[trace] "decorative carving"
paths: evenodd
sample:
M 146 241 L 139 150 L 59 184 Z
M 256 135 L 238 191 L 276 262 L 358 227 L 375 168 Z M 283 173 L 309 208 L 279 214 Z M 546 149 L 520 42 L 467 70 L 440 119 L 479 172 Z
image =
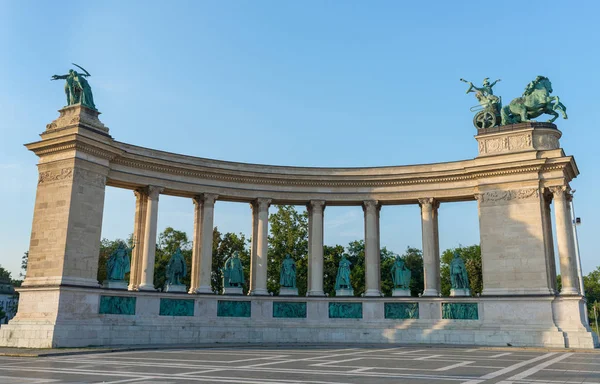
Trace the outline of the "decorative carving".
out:
M 565 199 L 567 194 L 570 193 L 570 188 L 567 186 L 562 185 L 564 186 L 553 186 L 548 188 L 553 195 L 555 199 L 561 199 L 559 200 Z
M 478 303 L 442 303 L 442 319 L 468 320 L 479 320 L 478 311 Z
M 110 296 L 101 296 L 100 299 L 99 314 L 106 314 L 129 315 L 135 315 L 136 297 Z
M 94 186 L 103 188 L 106 184 L 106 176 L 98 173 L 80 168 L 75 168 L 74 173 L 74 177 L 76 181 L 82 182 L 88 185 L 92 185 Z
M 175 299 L 161 298 L 160 303 L 159 316 L 194 316 L 194 299 Z
M 520 199 L 539 198 L 539 188 L 525 188 L 527 189 L 513 190 L 509 190 L 503 191 L 501 190 L 489 191 L 476 195 L 476 198 L 482 203 L 488 203 L 502 201 L 507 201 L 515 199 Z
M 108 128 L 99 120 L 98 115 L 100 114 L 98 111 L 79 104 L 71 105 L 59 110 L 60 116 L 51 123 L 46 126 L 46 130 L 51 130 L 67 128 L 77 125 L 81 125 L 89 128 L 98 130 L 104 133 L 108 133 Z
M 44 171 L 39 173 L 38 184 L 42 184 L 47 183 L 61 181 L 68 179 L 73 179 L 73 168 L 62 168 L 64 169 L 49 171 Z
M 363 201 L 363 211 L 367 212 L 372 211 L 373 211 L 377 208 L 378 204 L 378 201 L 376 200 L 365 200 L 367 201 Z
M 419 319 L 419 308 L 418 303 L 384 303 L 384 315 L 386 319 Z
M 329 302 L 329 318 L 363 318 L 362 309 L 362 303 L 348 302 Z
M 273 304 L 273 318 L 307 318 L 307 302 L 282 302 L 275 301 Z
M 160 193 L 163 193 L 161 192 L 165 189 L 163 187 L 153 186 L 148 186 L 148 199 L 152 200 L 156 200 L 158 201 Z
M 321 213 L 324 211 L 326 202 L 323 200 L 312 200 L 307 204 L 307 208 L 310 212 L 315 213 Z
M 251 317 L 251 301 L 225 301 L 219 300 L 217 308 L 217 316 L 222 317 Z

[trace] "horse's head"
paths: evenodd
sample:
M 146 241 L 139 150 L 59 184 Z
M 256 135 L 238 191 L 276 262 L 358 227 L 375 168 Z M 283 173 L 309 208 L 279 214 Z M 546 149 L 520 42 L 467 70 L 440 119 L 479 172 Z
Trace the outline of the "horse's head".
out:
M 536 79 L 529 83 L 525 89 L 524 96 L 532 93 L 535 91 L 543 91 L 549 93 L 553 92 L 552 87 L 550 80 L 544 76 L 537 76 Z

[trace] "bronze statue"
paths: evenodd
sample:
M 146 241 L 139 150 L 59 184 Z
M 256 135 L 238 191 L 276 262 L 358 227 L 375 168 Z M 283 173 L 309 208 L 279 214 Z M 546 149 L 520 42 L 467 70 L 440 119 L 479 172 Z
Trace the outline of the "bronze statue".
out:
M 92 109 L 96 109 L 93 99 L 91 88 L 86 78 L 90 76 L 89 72 L 80 66 L 74 63 L 71 63 L 81 69 L 85 73 L 79 73 L 71 68 L 67 75 L 53 75 L 51 80 L 66 79 L 65 88 L 65 92 L 67 99 L 67 106 L 78 104 L 83 105 Z

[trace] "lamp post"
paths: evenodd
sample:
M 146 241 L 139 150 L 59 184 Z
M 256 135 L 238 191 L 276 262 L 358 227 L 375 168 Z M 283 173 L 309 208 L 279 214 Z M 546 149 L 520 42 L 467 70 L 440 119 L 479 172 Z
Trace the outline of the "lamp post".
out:
M 572 197 L 570 202 L 571 208 L 571 217 L 573 229 L 574 242 L 575 248 L 575 252 L 577 264 L 577 270 L 579 285 L 580 294 L 585 297 L 585 294 L 583 278 L 579 248 L 578 236 L 577 231 L 577 226 L 581 223 L 580 219 L 575 217 L 574 202 L 574 198 Z M 587 304 L 584 313 L 586 325 L 590 324 L 589 323 Z M 572 189 L 571 193 L 572 195 L 577 191 Z

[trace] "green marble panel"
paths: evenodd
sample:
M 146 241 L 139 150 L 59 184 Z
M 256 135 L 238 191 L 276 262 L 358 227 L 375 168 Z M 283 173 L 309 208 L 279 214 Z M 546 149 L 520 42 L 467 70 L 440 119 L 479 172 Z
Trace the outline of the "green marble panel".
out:
M 273 302 L 273 318 L 307 318 L 307 302 Z
M 224 301 L 218 300 L 217 316 L 222 317 L 251 317 L 251 301 Z
M 419 307 L 418 303 L 403 303 L 384 303 L 384 313 L 386 319 L 419 319 Z
M 136 299 L 135 297 L 111 296 L 101 296 L 100 299 L 99 314 L 107 314 L 130 315 L 135 315 Z
M 362 303 L 340 302 L 329 302 L 329 318 L 348 318 L 346 319 L 355 318 L 362 318 Z
M 194 299 L 178 299 L 160 298 L 160 305 L 159 316 L 194 316 Z
M 442 303 L 442 318 L 445 319 L 475 320 L 479 320 L 478 311 L 478 303 L 458 303 L 454 302 L 452 303 Z

